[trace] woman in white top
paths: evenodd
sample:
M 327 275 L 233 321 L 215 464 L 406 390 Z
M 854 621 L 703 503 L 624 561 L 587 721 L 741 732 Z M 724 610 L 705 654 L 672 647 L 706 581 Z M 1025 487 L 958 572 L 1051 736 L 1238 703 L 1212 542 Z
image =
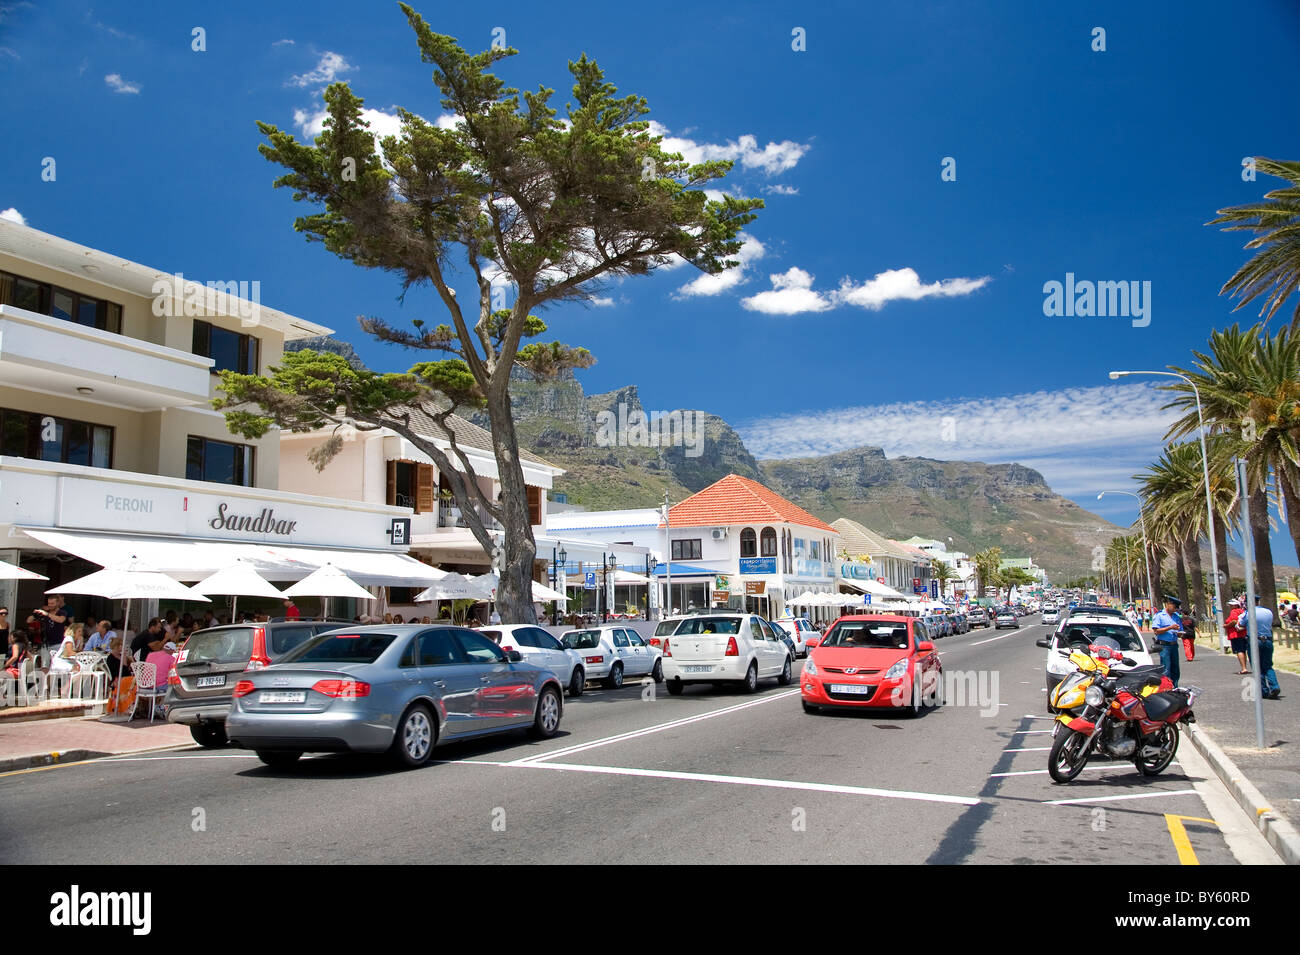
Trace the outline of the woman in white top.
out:
M 80 624 L 70 624 L 66 629 L 59 649 L 53 652 L 48 672 L 71 672 L 74 668 L 73 656 L 76 652 L 76 637 L 80 628 Z

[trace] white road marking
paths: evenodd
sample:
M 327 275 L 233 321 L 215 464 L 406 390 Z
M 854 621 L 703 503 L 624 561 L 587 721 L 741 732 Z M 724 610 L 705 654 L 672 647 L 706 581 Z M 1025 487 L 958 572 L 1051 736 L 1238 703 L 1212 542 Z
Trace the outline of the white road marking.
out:
M 1042 804 L 1051 805 L 1064 805 L 1152 798 L 1166 796 L 1199 795 L 1195 789 L 1172 791 L 1163 791 L 1130 795 L 1124 795 L 1088 798 L 1069 800 L 1046 801 Z
M 1021 631 L 1012 631 L 1012 632 L 968 644 L 971 647 L 980 645 L 1013 636 L 1021 635 Z
M 563 748 L 537 756 L 530 756 L 513 761 L 514 764 L 531 763 L 582 752 L 594 748 L 659 732 L 742 710 L 776 700 L 787 698 L 802 693 L 798 688 L 748 702 L 653 726 Z
M 1028 714 L 1025 714 L 1023 718 L 1029 719 L 1044 720 L 1051 720 L 1055 721 L 1056 717 L 1048 715 L 1048 716 Z
M 1047 730 L 1033 730 L 1017 731 L 1016 735 L 1028 735 L 1049 734 L 1054 731 L 1049 729 Z
M 1048 774 L 1050 770 L 1042 769 L 1043 770 L 1022 771 L 998 773 L 990 774 L 990 778 Z M 1116 769 L 1117 767 L 1113 765 L 1104 763 L 1085 765 L 1082 769 L 1089 770 Z M 1178 765 L 1176 762 L 1169 765 Z
M 1030 747 L 1026 748 L 1005 749 L 1003 752 L 1043 752 L 1050 751 L 1051 747 Z
M 126 756 L 105 757 L 97 761 L 102 762 L 146 761 L 169 760 L 212 759 L 240 759 L 257 758 L 253 752 L 245 754 L 217 754 L 186 756 L 142 756 L 138 757 Z
M 464 760 L 457 763 L 513 768 L 536 769 L 670 779 L 697 782 L 705 782 L 839 794 L 870 796 L 971 806 L 980 804 L 979 798 L 939 794 L 774 779 L 603 766 L 525 761 L 497 762 L 474 760 Z

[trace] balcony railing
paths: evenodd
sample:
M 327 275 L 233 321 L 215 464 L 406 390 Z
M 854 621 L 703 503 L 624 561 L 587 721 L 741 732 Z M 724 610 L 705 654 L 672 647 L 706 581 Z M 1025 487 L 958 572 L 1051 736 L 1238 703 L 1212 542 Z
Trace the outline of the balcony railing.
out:
M 444 503 L 439 507 L 438 518 L 438 527 L 443 528 L 467 528 L 469 525 L 464 515 L 458 505 Z M 501 525 L 486 510 L 482 505 L 476 503 L 473 510 L 479 517 L 486 528 L 490 530 L 502 530 Z

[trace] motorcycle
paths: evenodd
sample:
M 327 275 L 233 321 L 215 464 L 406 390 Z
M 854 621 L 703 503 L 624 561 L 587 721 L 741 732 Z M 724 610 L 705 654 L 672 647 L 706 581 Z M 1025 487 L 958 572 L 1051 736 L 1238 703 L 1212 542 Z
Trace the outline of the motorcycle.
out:
M 1180 737 L 1179 724 L 1195 722 L 1193 703 L 1202 691 L 1196 687 L 1173 687 L 1167 677 L 1161 677 L 1155 687 L 1150 684 L 1153 673 L 1131 672 L 1098 678 L 1085 690 L 1085 704 L 1081 714 L 1063 713 L 1057 716 L 1048 767 L 1050 774 L 1057 783 L 1066 783 L 1076 778 L 1093 755 L 1132 760 L 1140 774 L 1151 777 L 1163 771 L 1175 759 Z
M 1097 679 L 1109 676 L 1114 665 L 1123 664 L 1134 668 L 1121 674 L 1134 681 L 1141 676 L 1144 696 L 1159 690 L 1173 690 L 1173 683 L 1163 678 L 1163 667 L 1156 665 L 1138 667 L 1133 659 L 1125 657 L 1118 647 L 1098 643 L 1088 645 L 1086 649 L 1078 645 L 1069 654 L 1069 660 L 1076 668 L 1074 672 L 1057 684 L 1049 695 L 1048 707 L 1050 713 L 1080 716 L 1085 705 L 1086 691 Z M 1053 738 L 1059 735 L 1062 723 L 1056 722 L 1053 728 Z

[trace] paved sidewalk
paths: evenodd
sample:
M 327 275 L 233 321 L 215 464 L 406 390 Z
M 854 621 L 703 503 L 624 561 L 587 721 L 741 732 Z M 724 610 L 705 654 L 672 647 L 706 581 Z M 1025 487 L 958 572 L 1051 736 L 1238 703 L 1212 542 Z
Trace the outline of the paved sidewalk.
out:
M 1239 675 L 1236 657 L 1224 653 L 1204 638 L 1198 641 L 1195 660 L 1189 663 L 1184 657 L 1180 659 L 1182 685 L 1198 686 L 1205 692 L 1195 703 L 1196 725 L 1212 739 L 1246 779 L 1262 794 L 1268 807 L 1300 830 L 1300 676 L 1280 669 L 1276 670 L 1283 694 L 1281 700 L 1263 700 L 1265 751 L 1257 750 L 1254 701 L 1244 697 L 1249 679 L 1257 687 L 1258 677 Z
M 39 720 L 21 723 L 0 724 L 0 772 L 59 762 L 68 762 L 108 755 L 115 755 L 142 750 L 194 745 L 188 727 L 155 720 L 152 724 L 143 719 L 127 723 L 102 722 L 96 718 L 72 718 Z

